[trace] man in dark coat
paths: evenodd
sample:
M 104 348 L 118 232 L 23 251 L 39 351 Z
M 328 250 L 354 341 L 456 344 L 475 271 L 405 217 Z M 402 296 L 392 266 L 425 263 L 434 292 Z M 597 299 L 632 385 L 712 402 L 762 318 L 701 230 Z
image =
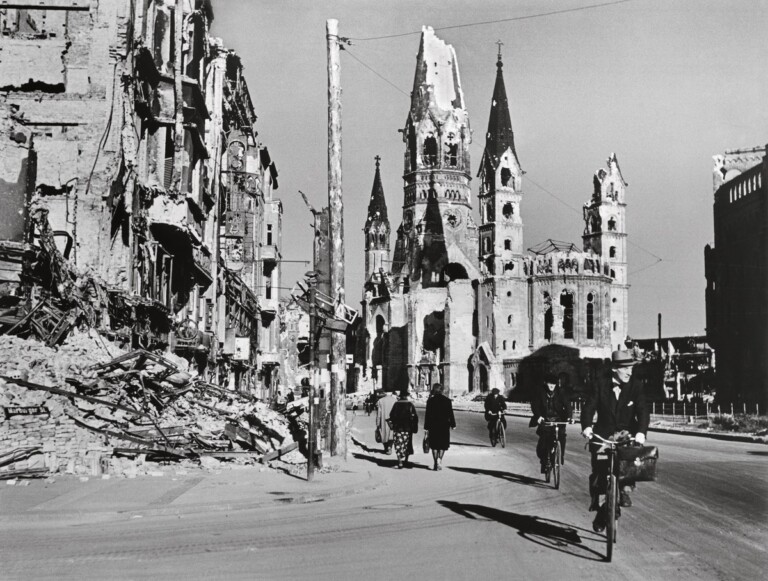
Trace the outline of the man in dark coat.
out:
M 537 446 L 537 455 L 541 464 L 541 472 L 545 474 L 548 461 L 548 453 L 552 444 L 552 439 L 554 431 L 552 427 L 541 425 L 546 421 L 566 422 L 572 418 L 572 412 L 570 404 L 558 382 L 558 378 L 550 373 L 545 376 L 544 387 L 537 392 L 531 402 L 531 407 L 533 415 L 529 424 L 530 427 L 537 427 L 537 434 L 539 438 Z M 566 440 L 566 433 L 565 426 L 561 426 L 558 432 L 561 445 L 561 463 L 564 463 L 564 456 Z
M 495 427 L 498 414 L 505 411 L 507 407 L 504 397 L 500 395 L 500 391 L 499 388 L 493 388 L 488 396 L 484 399 L 485 418 L 490 436 L 492 431 Z M 505 415 L 502 413 L 500 417 L 505 430 L 507 426 Z
M 637 444 L 644 444 L 650 420 L 642 384 L 631 376 L 635 361 L 628 351 L 613 351 L 611 379 L 607 381 L 600 381 L 594 388 L 590 397 L 582 409 L 581 417 L 582 435 L 589 440 L 595 434 L 610 440 L 618 433 L 624 432 L 634 436 Z M 590 477 L 590 493 L 593 499 L 589 510 L 598 510 L 593 524 L 593 528 L 597 533 L 605 529 L 605 517 L 597 502 L 598 479 L 607 476 L 596 456 L 599 446 L 590 446 L 592 457 L 592 473 Z M 631 506 L 628 486 L 620 493 L 620 506 L 625 507 Z

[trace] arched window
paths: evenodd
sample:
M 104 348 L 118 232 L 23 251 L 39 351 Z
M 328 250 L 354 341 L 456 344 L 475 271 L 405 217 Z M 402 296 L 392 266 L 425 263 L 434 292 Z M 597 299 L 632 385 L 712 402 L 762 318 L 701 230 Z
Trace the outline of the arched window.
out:
M 507 341 L 505 340 L 503 340 L 502 345 L 502 349 L 505 350 L 507 349 Z
M 436 138 L 429 136 L 424 140 L 423 155 L 423 162 L 426 167 L 433 167 L 437 165 L 438 157 L 438 150 Z
M 563 308 L 563 330 L 565 339 L 574 339 L 574 327 L 573 322 L 574 316 L 574 307 L 573 294 L 566 290 L 563 290 L 560 296 L 560 304 Z
M 609 254 L 610 258 L 615 258 L 616 256 L 616 248 L 615 246 L 611 246 L 609 250 Z
M 608 230 L 611 231 L 616 231 L 616 221 L 613 217 L 609 219 L 608 224 Z
M 486 220 L 487 222 L 491 222 L 495 220 L 494 205 L 492 201 L 489 201 L 486 205 Z
M 511 239 L 505 239 L 504 242 L 504 249 L 507 250 L 511 250 L 511 247 L 512 243 Z
M 501 171 L 501 185 L 506 187 L 511 177 L 511 172 L 508 167 L 503 167 Z
M 446 163 L 447 167 L 458 167 L 458 144 L 446 144 Z
M 594 339 L 594 297 L 592 293 L 587 294 L 586 319 L 586 325 L 587 339 Z
M 511 219 L 514 214 L 514 208 L 512 204 L 508 202 L 503 205 L 502 212 L 503 216 L 507 219 Z
M 544 338 L 547 340 L 551 340 L 552 336 L 553 316 L 550 294 L 546 290 L 543 294 L 543 301 L 545 310 L 544 315 Z
M 509 315 L 507 320 L 509 325 L 512 325 L 513 318 L 512 315 Z

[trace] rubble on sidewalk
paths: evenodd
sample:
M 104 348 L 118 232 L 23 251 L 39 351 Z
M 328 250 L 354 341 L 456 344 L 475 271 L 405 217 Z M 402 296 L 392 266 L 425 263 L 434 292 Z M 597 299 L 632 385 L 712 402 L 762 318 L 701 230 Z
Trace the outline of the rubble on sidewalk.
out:
M 188 462 L 191 458 L 209 468 L 222 462 L 254 463 L 293 457 L 295 462 L 304 462 L 292 435 L 300 437 L 303 428 L 294 412 L 291 419 L 272 410 L 265 404 L 194 377 L 181 358 L 169 359 L 144 350 L 125 352 L 93 331 L 84 333 L 73 330 L 59 347 L 55 348 L 35 340 L 9 335 L 0 336 L 0 351 L 4 355 L 0 368 L 0 479 L 50 475 L 57 472 L 88 476 L 111 474 L 133 477 L 157 471 L 157 462 Z

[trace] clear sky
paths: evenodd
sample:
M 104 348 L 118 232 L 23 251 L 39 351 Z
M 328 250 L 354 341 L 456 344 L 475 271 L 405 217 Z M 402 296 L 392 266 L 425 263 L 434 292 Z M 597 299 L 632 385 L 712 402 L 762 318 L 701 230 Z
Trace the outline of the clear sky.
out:
M 455 47 L 473 135 L 471 154 L 474 179 L 483 150 L 496 71 L 497 40 L 502 41 L 504 71 L 518 156 L 525 172 L 522 209 L 527 249 L 549 238 L 581 244 L 583 205 L 591 195 L 593 174 L 615 151 L 626 182 L 630 295 L 629 333 L 638 339 L 657 336 L 657 313 L 662 313 L 664 336 L 705 333 L 704 246 L 712 241 L 712 156 L 727 150 L 768 144 L 768 60 L 767 56 L 768 0 L 550 0 L 342 0 L 214 0 L 213 33 L 242 56 L 247 81 L 257 113 L 259 138 L 268 148 L 280 174 L 277 194 L 284 203 L 283 257 L 288 260 L 311 258 L 311 216 L 297 191 L 305 191 L 316 208 L 327 204 L 327 89 L 325 23 L 328 18 L 338 19 L 340 36 L 352 38 L 353 45 L 341 53 L 343 172 L 347 302 L 359 307 L 364 270 L 363 228 L 374 175 L 374 156 L 379 155 L 393 237 L 402 217 L 403 128 L 407 117 L 421 26 L 432 25 L 438 36 Z M 283 286 L 290 287 L 309 268 L 303 264 L 284 263 Z M 478 180 L 472 179 L 473 197 L 477 194 Z

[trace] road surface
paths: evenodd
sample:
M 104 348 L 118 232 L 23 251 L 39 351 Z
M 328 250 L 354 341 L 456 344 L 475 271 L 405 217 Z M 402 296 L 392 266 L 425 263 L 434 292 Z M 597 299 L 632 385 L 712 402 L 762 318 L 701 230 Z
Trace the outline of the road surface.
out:
M 482 414 L 459 412 L 453 445 L 446 455 L 442 472 L 430 471 L 431 459 L 417 450 L 413 469 L 395 470 L 395 457 L 353 446 L 349 450 L 379 478 L 380 486 L 347 497 L 323 499 L 282 497 L 276 490 L 274 504 L 246 509 L 206 510 L 175 516 L 149 515 L 139 519 L 124 514 L 110 518 L 42 522 L 0 523 L 0 579 L 362 579 L 367 580 L 504 578 L 515 579 L 741 580 L 762 578 L 768 565 L 765 550 L 768 446 L 653 433 L 649 440 L 660 447 L 659 482 L 641 483 L 633 497 L 634 507 L 623 511 L 613 563 L 604 563 L 605 539 L 592 531 L 586 488 L 589 460 L 576 426 L 570 428 L 567 455 L 559 492 L 542 481 L 535 455 L 535 434 L 523 418 L 509 417 L 508 446 L 504 449 L 489 447 Z M 373 416 L 350 415 L 355 432 L 373 442 Z

